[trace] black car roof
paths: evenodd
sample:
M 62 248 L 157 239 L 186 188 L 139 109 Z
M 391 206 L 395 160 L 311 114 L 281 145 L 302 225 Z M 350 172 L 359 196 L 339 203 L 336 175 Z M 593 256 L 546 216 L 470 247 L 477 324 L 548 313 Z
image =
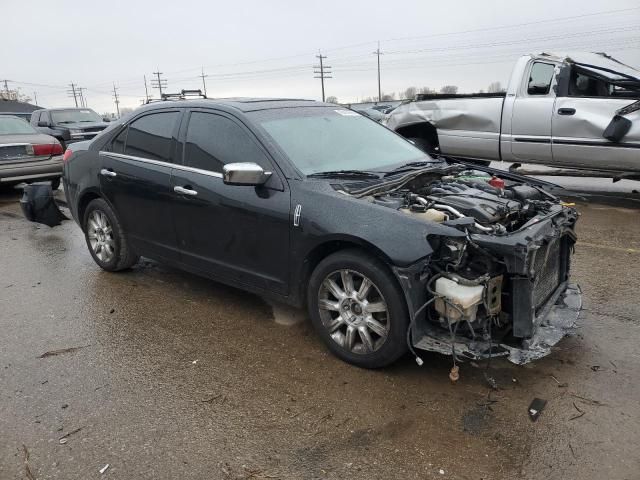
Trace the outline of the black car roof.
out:
M 276 98 L 224 98 L 220 99 L 189 99 L 154 101 L 142 108 L 146 109 L 163 108 L 174 106 L 205 107 L 221 106 L 234 108 L 243 112 L 272 109 L 303 107 L 331 107 L 336 105 L 312 100 L 300 99 Z

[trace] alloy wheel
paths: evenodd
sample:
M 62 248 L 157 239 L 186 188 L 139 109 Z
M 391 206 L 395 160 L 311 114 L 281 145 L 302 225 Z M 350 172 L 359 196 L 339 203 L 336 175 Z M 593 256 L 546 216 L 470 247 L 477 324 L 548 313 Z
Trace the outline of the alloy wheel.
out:
M 342 269 L 333 272 L 326 276 L 321 285 L 318 294 L 318 307 L 321 321 L 331 337 L 337 344 L 353 353 L 360 354 L 368 354 L 376 351 L 384 344 L 389 334 L 390 326 L 390 317 L 386 301 L 377 286 L 367 277 L 361 273 L 348 269 Z
M 99 210 L 94 210 L 89 214 L 87 226 L 87 234 L 91 249 L 99 260 L 105 263 L 110 262 L 115 253 L 115 244 L 112 227 L 106 214 Z

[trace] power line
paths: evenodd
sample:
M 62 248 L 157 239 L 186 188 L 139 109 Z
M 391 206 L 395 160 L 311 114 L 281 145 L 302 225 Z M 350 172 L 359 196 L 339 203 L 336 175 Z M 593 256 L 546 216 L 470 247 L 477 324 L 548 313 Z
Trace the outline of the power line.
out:
M 158 70 L 159 71 L 153 73 L 157 78 L 151 80 L 152 88 L 157 88 L 159 91 L 160 96 L 162 99 L 162 91 L 163 87 L 167 88 L 167 81 L 168 80 L 160 78 L 162 77 L 160 76 L 164 74 Z
M 382 53 L 380 50 L 380 43 L 378 40 L 378 47 L 376 51 L 372 53 L 377 56 L 377 69 L 378 91 L 378 102 L 382 101 L 381 96 L 381 85 L 380 64 L 380 56 Z
M 207 95 L 206 85 L 205 78 L 209 76 L 204 74 L 204 67 L 202 67 L 202 70 L 201 75 L 198 76 L 201 78 L 202 78 L 203 86 L 203 90 L 205 98 Z
M 328 57 L 322 55 L 320 51 L 316 56 L 319 60 L 319 66 L 314 66 L 314 74 L 319 75 L 313 77 L 321 79 L 322 97 L 323 103 L 325 100 L 325 92 L 324 79 L 334 78 L 331 76 L 331 66 L 324 66 L 323 60 Z
M 113 83 L 113 94 L 114 102 L 116 106 L 117 114 L 118 118 L 120 117 L 119 104 L 120 102 L 118 96 L 117 89 L 115 85 L 115 83 Z

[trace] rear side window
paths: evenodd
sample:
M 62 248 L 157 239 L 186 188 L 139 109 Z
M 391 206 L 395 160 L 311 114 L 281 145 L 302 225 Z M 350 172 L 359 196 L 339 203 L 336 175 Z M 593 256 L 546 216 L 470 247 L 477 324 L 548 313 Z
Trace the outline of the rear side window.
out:
M 185 150 L 185 165 L 192 167 L 215 172 L 222 172 L 222 168 L 225 164 L 239 162 L 254 162 L 265 168 L 269 168 L 269 163 L 265 155 L 255 141 L 241 126 L 226 117 L 211 113 L 193 112 L 190 118 L 187 131 Z
M 124 153 L 128 155 L 165 162 L 171 162 L 172 140 L 179 114 L 179 112 L 160 112 L 146 115 L 134 121 L 129 125 L 128 132 L 126 136 L 126 145 Z
M 531 68 L 527 92 L 530 95 L 547 95 L 550 91 L 550 89 L 553 78 L 555 66 L 551 64 L 539 62 L 535 62 Z
M 125 150 L 125 144 L 127 133 L 127 128 L 125 128 L 112 142 L 110 150 L 111 152 L 124 154 Z

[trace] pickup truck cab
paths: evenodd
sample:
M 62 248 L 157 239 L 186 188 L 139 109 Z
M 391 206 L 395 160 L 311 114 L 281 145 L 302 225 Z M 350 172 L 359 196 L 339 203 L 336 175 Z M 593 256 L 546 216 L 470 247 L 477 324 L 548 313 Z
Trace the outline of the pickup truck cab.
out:
M 61 108 L 59 109 L 43 109 L 34 111 L 31 115 L 30 123 L 37 130 L 42 133 L 55 137 L 65 149 L 68 144 L 80 141 L 91 140 L 103 130 L 109 126 L 109 123 L 105 122 L 100 115 L 91 109 L 87 108 Z
M 415 100 L 398 107 L 383 120 L 383 124 L 413 141 L 424 150 L 471 160 L 523 162 L 575 168 L 621 172 L 640 172 L 640 72 L 604 54 L 584 53 L 570 55 L 543 54 L 522 56 L 515 64 L 506 92 L 462 95 L 418 95 Z

